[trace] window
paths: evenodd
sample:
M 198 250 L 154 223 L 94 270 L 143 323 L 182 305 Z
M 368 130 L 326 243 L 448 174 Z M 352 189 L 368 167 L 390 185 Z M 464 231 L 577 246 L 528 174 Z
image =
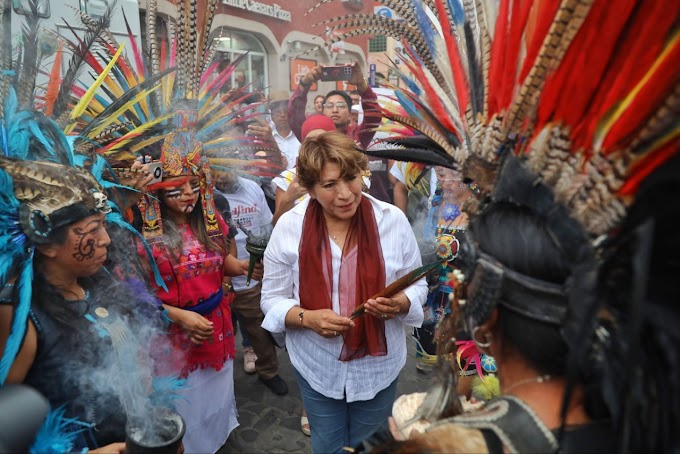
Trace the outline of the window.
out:
M 387 41 L 386 36 L 382 35 L 376 35 L 373 39 L 369 39 L 368 48 L 369 52 L 387 52 Z
M 12 6 L 14 10 L 17 14 L 26 15 L 30 15 L 31 8 L 26 0 L 12 0 Z M 49 18 L 51 14 L 49 0 L 36 0 L 37 13 L 40 18 Z
M 234 87 L 248 86 L 248 90 L 252 92 L 265 91 L 269 85 L 268 78 L 266 51 L 261 42 L 253 35 L 230 30 L 226 29 L 222 29 L 216 36 L 218 42 L 216 58 L 228 64 L 247 52 L 247 54 L 239 63 L 237 67 L 231 76 L 231 80 L 226 83 L 222 90 L 226 91 Z
M 80 0 L 79 2 L 81 11 L 96 19 L 99 18 L 104 17 L 109 7 L 107 0 Z

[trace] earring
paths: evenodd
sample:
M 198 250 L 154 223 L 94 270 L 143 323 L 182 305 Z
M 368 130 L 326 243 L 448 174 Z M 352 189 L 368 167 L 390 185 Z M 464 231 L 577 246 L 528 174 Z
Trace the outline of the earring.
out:
M 491 334 L 489 334 L 485 336 L 486 340 L 486 342 L 479 342 L 476 337 L 476 333 L 480 328 L 481 327 L 477 326 L 473 328 L 471 335 L 473 341 L 478 348 L 478 349 L 487 348 L 492 344 L 493 338 Z

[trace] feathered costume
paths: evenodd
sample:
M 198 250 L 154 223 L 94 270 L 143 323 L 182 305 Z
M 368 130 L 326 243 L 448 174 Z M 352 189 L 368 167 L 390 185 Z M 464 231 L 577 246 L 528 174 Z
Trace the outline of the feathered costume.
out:
M 464 308 L 466 317 L 483 321 L 498 303 L 493 293 L 507 291 L 509 285 L 520 286 L 532 302 L 569 298 L 566 308 L 547 304 L 514 308 L 524 315 L 560 324 L 573 356 L 572 369 L 608 368 L 600 378 L 622 450 L 674 450 L 679 446 L 672 428 L 680 422 L 678 382 L 660 375 L 677 376 L 680 368 L 676 358 L 659 367 L 668 368 L 647 379 L 634 378 L 647 374 L 645 352 L 634 345 L 643 336 L 642 326 L 652 327 L 646 346 L 662 358 L 663 345 L 677 353 L 678 337 L 668 337 L 669 324 L 661 322 L 660 312 L 676 320 L 667 307 L 642 308 L 647 290 L 635 285 L 625 299 L 637 295 L 624 311 L 612 309 L 613 297 L 595 302 L 594 272 L 601 270 L 612 280 L 611 269 L 630 269 L 631 265 L 600 268 L 600 257 L 607 256 L 629 209 L 646 178 L 656 170 L 667 187 L 673 179 L 663 170 L 680 151 L 680 71 L 676 70 L 680 51 L 680 4 L 674 1 L 608 0 L 487 1 L 479 0 L 378 0 L 399 15 L 399 20 L 368 14 L 353 14 L 325 21 L 339 39 L 365 34 L 389 35 L 404 44 L 403 66 L 395 68 L 404 87 L 393 87 L 401 109 L 385 110 L 384 116 L 411 129 L 410 134 L 384 140 L 391 145 L 371 154 L 400 160 L 458 168 L 477 183 L 482 193 L 463 208 L 473 217 L 489 204 L 508 201 L 529 207 L 544 221 L 569 260 L 576 284 L 569 290 L 529 282 L 471 247 L 460 254 L 468 259 L 464 270 L 470 286 L 486 289 L 468 298 Z M 632 371 L 615 370 L 607 352 L 631 361 Z M 648 242 L 660 241 L 662 228 L 647 227 Z M 663 208 L 647 210 L 649 218 L 660 218 Z M 635 247 L 644 249 L 643 237 L 628 230 L 639 243 Z M 632 269 L 644 270 L 647 262 L 642 257 Z M 593 352 L 598 352 L 596 363 L 584 364 Z M 648 417 L 635 416 L 636 410 Z
M 56 230 L 97 213 L 105 213 L 107 221 L 132 231 L 104 190 L 121 185 L 101 179 L 107 164 L 97 156 L 76 155 L 73 145 L 77 138 L 64 135 L 73 129 L 96 87 L 79 97 L 76 85 L 91 46 L 108 27 L 108 14 L 98 21 L 91 20 L 82 39 L 71 47 L 73 55 L 65 72 L 61 78 L 62 45 L 48 64 L 49 81 L 43 86 L 36 82 L 44 61 L 50 57 L 42 54 L 37 1 L 29 1 L 27 18 L 22 33 L 22 45 L 16 58 L 12 58 L 9 34 L 10 24 L 9 9 L 0 4 L 0 22 L 5 40 L 0 48 L 0 91 L 2 95 L 0 131 L 0 245 L 0 302 L 15 306 L 12 322 L 0 363 L 0 384 L 4 384 L 25 339 L 29 316 L 36 328 L 39 344 L 33 364 L 24 380 L 61 404 L 48 417 L 32 448 L 32 452 L 69 452 L 92 444 L 94 439 L 113 432 L 117 441 L 124 439 L 124 411 L 117 414 L 117 424 L 99 427 L 96 436 L 90 429 L 100 421 L 102 407 L 114 412 L 114 406 L 98 406 L 88 400 L 88 412 L 73 411 L 71 398 L 91 396 L 69 371 L 81 370 L 86 379 L 112 386 L 104 394 L 121 400 L 128 413 L 132 405 L 143 403 L 141 397 L 151 397 L 154 402 L 167 405 L 168 395 L 182 384 L 172 377 L 153 382 L 154 396 L 148 396 L 148 389 L 137 389 L 150 372 L 143 367 L 128 368 L 140 358 L 129 339 L 141 340 L 141 330 L 131 332 L 120 317 L 128 317 L 118 312 L 125 304 L 109 303 L 114 292 L 122 292 L 126 301 L 137 304 L 135 312 L 148 312 L 138 320 L 160 320 L 160 306 L 155 298 L 150 298 L 144 286 L 126 294 L 135 284 L 114 282 L 106 272 L 100 271 L 96 278 L 85 278 L 87 292 L 84 299 L 68 305 L 55 294 L 49 303 L 79 313 L 75 320 L 71 316 L 72 340 L 94 335 L 92 344 L 63 341 L 55 317 L 35 301 L 50 296 L 32 292 L 34 287 L 44 280 L 34 276 L 34 257 L 36 246 L 53 243 Z M 116 371 L 106 380 L 99 380 L 92 370 L 86 370 L 92 363 L 81 363 L 84 347 L 94 356 L 112 347 L 117 351 L 116 362 L 107 365 Z M 98 364 L 96 371 L 104 376 L 103 355 L 92 360 Z M 124 370 L 128 384 L 117 381 Z M 74 414 L 89 420 L 83 421 L 73 418 Z M 105 282 L 112 285 L 104 293 Z M 70 349 L 71 354 L 59 356 Z M 89 299 L 90 287 L 94 298 Z
M 110 76 L 104 79 L 102 86 L 110 103 L 103 98 L 91 103 L 82 117 L 93 117 L 83 129 L 97 144 L 92 150 L 103 155 L 115 167 L 128 167 L 131 160 L 141 155 L 150 155 L 161 162 L 164 181 L 151 185 L 139 204 L 143 235 L 149 242 L 167 288 L 156 287 L 157 295 L 165 305 L 200 314 L 215 325 L 210 339 L 198 345 L 192 344 L 180 324 L 171 325 L 169 335 L 175 351 L 184 354 L 180 364 L 169 358 L 168 364 L 178 366 L 189 383 L 177 408 L 187 422 L 187 432 L 184 438 L 185 449 L 194 452 L 214 452 L 220 447 L 237 424 L 232 377 L 234 350 L 234 339 L 229 305 L 234 295 L 222 291 L 226 253 L 211 247 L 228 244 L 227 229 L 215 206 L 213 194 L 213 169 L 223 167 L 257 176 L 272 177 L 284 169 L 278 148 L 243 135 L 239 125 L 256 115 L 254 104 L 244 108 L 238 106 L 249 95 L 247 86 L 222 92 L 243 57 L 232 62 L 223 69 L 215 57 L 218 42 L 210 32 L 218 0 L 178 2 L 177 17 L 167 23 L 170 33 L 158 32 L 156 1 L 147 2 L 147 26 L 146 51 L 143 55 L 130 32 L 134 65 L 119 57 L 115 45 L 108 45 L 102 58 L 111 69 Z M 186 183 L 192 177 L 199 177 L 200 215 L 198 227 L 192 224 L 165 226 L 159 199 L 159 190 L 174 189 Z M 204 226 L 208 241 L 200 236 Z
M 250 94 L 247 86 L 222 92 L 245 54 L 223 68 L 215 58 L 218 41 L 210 35 L 217 0 L 178 2 L 178 15 L 163 27 L 158 22 L 156 1 L 147 2 L 146 25 L 147 32 L 145 53 L 138 46 L 132 31 L 128 28 L 133 63 L 125 57 L 111 33 L 102 34 L 97 41 L 102 51 L 88 54 L 87 62 L 100 76 L 95 83 L 105 94 L 91 94 L 91 102 L 84 104 L 73 130 L 82 138 L 75 145 L 84 152 L 102 155 L 115 168 L 125 168 L 143 154 L 163 161 L 163 176 L 177 176 L 192 167 L 191 173 L 202 176 L 201 191 L 204 215 L 209 232 L 216 233 L 216 225 L 210 168 L 235 170 L 253 177 L 274 177 L 283 169 L 282 157 L 275 144 L 263 143 L 243 134 L 239 126 L 258 115 L 257 104 L 239 107 Z M 162 222 L 157 201 L 154 197 L 145 197 L 142 209 L 144 235 L 148 240 L 162 236 Z M 176 150 L 194 148 L 198 143 L 201 147 L 201 156 L 180 156 Z M 170 153 L 163 152 L 174 141 L 177 147 Z M 79 13 L 85 23 L 92 22 L 87 16 Z M 161 189 L 162 183 L 150 189 Z M 107 62 L 103 69 L 99 61 Z

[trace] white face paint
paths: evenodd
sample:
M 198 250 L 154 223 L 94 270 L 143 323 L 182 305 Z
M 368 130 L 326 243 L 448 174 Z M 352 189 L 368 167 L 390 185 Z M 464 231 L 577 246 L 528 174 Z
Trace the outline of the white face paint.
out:
M 198 201 L 200 189 L 200 179 L 197 177 L 191 177 L 191 178 L 178 186 L 174 188 L 167 189 L 162 192 L 161 197 L 162 201 L 168 209 L 176 213 L 185 215 L 193 212 Z

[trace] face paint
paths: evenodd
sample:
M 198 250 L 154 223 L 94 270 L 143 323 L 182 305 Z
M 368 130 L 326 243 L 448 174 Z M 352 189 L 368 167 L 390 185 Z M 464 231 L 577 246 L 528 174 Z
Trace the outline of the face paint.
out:
M 93 275 L 102 267 L 107 258 L 107 248 L 110 243 L 110 238 L 106 230 L 103 214 L 96 214 L 75 223 L 69 228 L 67 237 L 63 243 L 50 246 L 55 252 L 54 256 L 45 259 L 56 263 L 59 268 L 77 277 L 84 277 Z
M 173 189 L 169 190 L 166 190 L 165 193 L 165 197 L 168 198 L 177 198 L 181 196 L 182 192 L 182 190 L 180 189 Z
M 173 188 L 169 188 L 161 192 L 161 200 L 168 209 L 178 214 L 186 215 L 193 212 L 199 199 L 200 191 L 200 179 L 197 177 L 193 177 L 184 181 L 178 186 Z
M 100 227 L 99 225 L 89 229 L 90 230 L 86 230 L 76 227 L 73 229 L 73 233 L 77 239 L 75 245 L 75 252 L 73 256 L 76 260 L 81 261 L 93 258 L 95 250 L 96 234 Z M 91 227 L 89 224 L 86 228 Z

